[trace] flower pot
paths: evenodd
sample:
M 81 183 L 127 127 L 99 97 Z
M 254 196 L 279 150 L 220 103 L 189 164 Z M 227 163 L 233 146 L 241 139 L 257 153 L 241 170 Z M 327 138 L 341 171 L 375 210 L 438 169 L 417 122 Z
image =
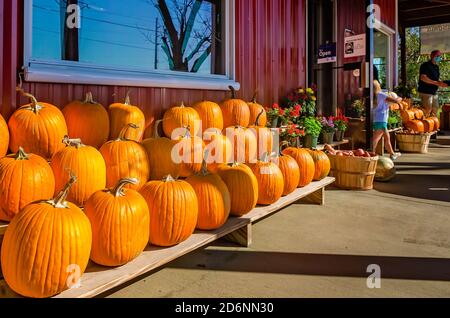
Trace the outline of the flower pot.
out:
M 308 135 L 308 134 L 304 136 L 303 143 L 303 147 L 306 148 L 314 149 L 317 148 L 318 138 L 318 136 Z
M 322 132 L 322 143 L 325 144 L 331 144 L 333 143 L 334 135 L 336 133 L 332 132 Z
M 278 124 L 279 118 L 277 117 L 273 119 L 271 124 L 271 128 L 277 128 L 278 126 Z
M 344 137 L 345 131 L 337 130 L 335 136 L 335 140 L 339 142 L 343 141 Z

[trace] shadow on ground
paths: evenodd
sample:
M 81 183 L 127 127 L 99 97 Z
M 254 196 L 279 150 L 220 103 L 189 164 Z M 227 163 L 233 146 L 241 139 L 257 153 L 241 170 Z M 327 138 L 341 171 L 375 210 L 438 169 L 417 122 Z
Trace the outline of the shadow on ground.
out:
M 284 274 L 355 277 L 368 277 L 367 269 L 370 264 L 380 265 L 383 278 L 400 279 L 450 281 L 450 259 L 401 257 L 371 256 L 343 255 L 315 254 L 256 251 L 232 251 L 208 249 L 203 251 L 199 251 L 191 254 L 181 260 L 170 263 L 169 268 L 200 269 L 220 271 L 250 272 Z

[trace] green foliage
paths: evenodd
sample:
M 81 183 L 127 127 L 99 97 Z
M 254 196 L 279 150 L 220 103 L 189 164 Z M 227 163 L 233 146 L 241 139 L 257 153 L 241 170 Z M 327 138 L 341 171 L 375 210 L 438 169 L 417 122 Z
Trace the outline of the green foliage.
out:
M 303 127 L 306 135 L 311 135 L 317 137 L 320 135 L 322 129 L 322 125 L 318 119 L 314 117 L 305 117 L 303 121 Z

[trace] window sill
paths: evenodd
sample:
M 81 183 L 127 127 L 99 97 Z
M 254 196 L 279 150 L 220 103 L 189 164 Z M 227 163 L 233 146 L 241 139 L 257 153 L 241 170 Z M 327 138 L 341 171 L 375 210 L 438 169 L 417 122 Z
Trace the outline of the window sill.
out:
M 169 88 L 186 89 L 219 90 L 229 90 L 228 86 L 232 86 L 237 90 L 241 89 L 239 83 L 224 76 L 216 75 L 203 75 L 188 73 L 153 72 L 134 70 L 124 70 L 109 68 L 95 67 L 73 66 L 55 63 L 39 62 L 34 61 L 29 63 L 25 70 L 25 80 L 31 82 L 59 83 L 78 84 L 105 85 Z

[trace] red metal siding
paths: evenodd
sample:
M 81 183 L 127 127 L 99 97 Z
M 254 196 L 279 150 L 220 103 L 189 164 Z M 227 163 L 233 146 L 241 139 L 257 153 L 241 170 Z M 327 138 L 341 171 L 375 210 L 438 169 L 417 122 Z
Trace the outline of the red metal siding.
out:
M 391 28 L 395 30 L 396 26 L 396 4 L 397 0 L 375 0 L 374 3 L 380 6 L 381 12 L 381 22 L 385 24 Z
M 305 85 L 306 63 L 305 0 L 236 0 L 236 69 L 237 79 L 241 84 L 241 90 L 238 95 L 245 99 L 250 99 L 255 89 L 259 89 L 259 101 L 267 105 L 277 100 L 289 90 L 299 85 Z M 154 88 L 132 88 L 131 96 L 134 103 L 140 106 L 144 111 L 147 117 L 148 123 L 161 116 L 166 109 L 173 105 L 182 101 L 188 104 L 204 99 L 222 101 L 228 94 L 222 91 L 212 91 Z M 86 91 L 92 91 L 96 99 L 104 105 L 108 105 L 118 98 L 122 98 L 128 88 L 112 86 L 78 85 L 33 83 L 24 83 L 24 89 L 34 94 L 40 100 L 51 102 L 61 107 L 72 100 L 81 98 Z M 6 53 L 14 56 L 12 67 L 8 70 L 3 69 L 3 80 L 9 83 L 5 91 L 0 92 L 3 100 L 9 99 L 12 93 L 11 84 L 15 84 L 15 77 L 14 72 L 22 66 L 16 61 L 17 57 L 22 56 L 22 48 L 9 47 L 8 42 L 2 41 Z M 22 43 L 22 32 L 16 32 L 17 24 L 22 25 L 23 16 L 21 10 L 10 8 L 11 12 L 19 18 L 12 21 L 4 21 L 4 33 L 16 39 L 13 44 Z M 15 109 L 15 103 L 10 101 L 3 104 L 1 112 L 7 116 Z M 21 4 L 23 0 L 0 0 L 0 4 L 12 3 Z M 18 104 L 26 103 L 25 99 L 19 98 Z

